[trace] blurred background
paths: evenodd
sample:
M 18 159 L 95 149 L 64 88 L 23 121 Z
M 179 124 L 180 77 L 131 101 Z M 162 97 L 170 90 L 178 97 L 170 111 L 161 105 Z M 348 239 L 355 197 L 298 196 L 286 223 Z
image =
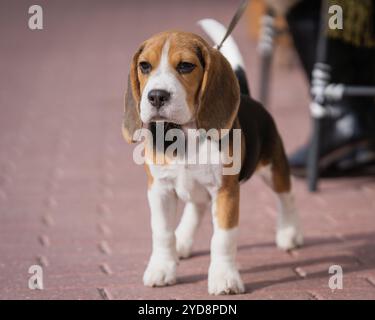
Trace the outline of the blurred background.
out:
M 179 264 L 178 285 L 166 288 L 152 289 L 143 287 L 141 279 L 151 250 L 150 218 L 146 196 L 147 184 L 144 169 L 133 162 L 132 153 L 134 147 L 126 144 L 121 135 L 123 99 L 131 57 L 141 42 L 160 31 L 175 29 L 194 32 L 204 36 L 195 22 L 203 18 L 214 18 L 227 26 L 240 2 L 235 0 L 196 1 L 176 0 L 108 0 L 50 0 L 46 1 L 0 0 L 0 299 L 207 299 L 207 277 L 211 224 L 208 214 L 198 235 L 193 258 Z M 375 298 L 375 180 L 369 174 L 359 177 L 342 177 L 338 179 L 322 179 L 318 193 L 309 193 L 304 179 L 293 179 L 307 245 L 300 250 L 288 253 L 278 251 L 273 243 L 276 212 L 276 204 L 272 195 L 257 177 L 241 187 L 241 226 L 238 260 L 248 293 L 234 298 L 249 299 L 290 299 Z M 267 106 L 274 117 L 289 155 L 309 139 L 311 119 L 308 107 L 311 100 L 308 77 L 302 67 L 290 33 L 286 32 L 276 40 L 272 68 L 272 78 Z M 264 2 L 253 0 L 233 34 L 244 57 L 251 90 L 255 98 L 259 100 L 261 60 L 257 50 L 261 17 L 267 11 Z M 343 266 L 345 278 L 345 289 L 333 291 L 328 287 L 328 267 L 335 264 Z M 43 7 L 43 30 L 29 30 L 28 25 L 28 9 L 33 3 Z M 29 269 L 32 265 L 43 266 L 44 290 L 28 289 Z M 288 24 L 280 16 L 275 23 L 283 30 Z

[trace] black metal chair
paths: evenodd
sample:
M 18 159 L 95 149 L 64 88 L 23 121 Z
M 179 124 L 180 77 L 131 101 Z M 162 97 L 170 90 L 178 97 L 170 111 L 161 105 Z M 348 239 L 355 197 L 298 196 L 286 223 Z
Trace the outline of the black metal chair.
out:
M 257 49 L 260 56 L 260 79 L 259 92 L 258 96 L 261 103 L 267 108 L 268 104 L 269 89 L 271 80 L 271 69 L 274 47 L 274 40 L 280 31 L 275 28 L 275 16 L 272 10 L 268 9 L 266 13 L 261 20 L 261 24 L 260 35 Z
M 312 97 L 312 101 L 310 105 L 310 109 L 313 123 L 313 130 L 310 150 L 309 154 L 307 171 L 308 185 L 310 191 L 316 191 L 317 189 L 319 175 L 318 168 L 318 162 L 319 154 L 321 122 L 324 117 L 329 117 L 330 114 L 326 107 L 327 102 L 338 101 L 345 97 L 350 96 L 375 97 L 375 86 L 353 86 L 342 84 L 335 84 L 330 82 L 330 75 L 331 69 L 327 60 L 327 56 L 328 50 L 326 33 L 328 26 L 328 4 L 327 0 L 323 0 L 321 8 L 321 22 L 320 31 L 316 55 L 316 62 L 313 69 L 311 91 Z
M 331 69 L 327 60 L 327 54 L 328 50 L 326 33 L 328 26 L 328 4 L 327 0 L 323 0 L 321 8 L 321 21 L 320 30 L 316 54 L 316 62 L 312 74 L 311 92 L 312 98 L 310 105 L 310 109 L 313 125 L 313 129 L 309 155 L 307 173 L 308 187 L 310 191 L 316 191 L 317 189 L 319 175 L 318 164 L 321 129 L 321 122 L 323 118 L 331 116 L 326 106 L 328 102 L 337 101 L 345 97 L 350 96 L 375 97 L 375 87 L 369 86 L 354 86 L 330 83 L 330 78 Z M 266 108 L 268 105 L 268 96 L 270 81 L 270 76 L 275 36 L 283 32 L 283 30 L 276 30 L 274 22 L 274 13 L 268 9 L 262 20 L 261 34 L 258 49 L 261 59 L 260 87 L 259 98 Z

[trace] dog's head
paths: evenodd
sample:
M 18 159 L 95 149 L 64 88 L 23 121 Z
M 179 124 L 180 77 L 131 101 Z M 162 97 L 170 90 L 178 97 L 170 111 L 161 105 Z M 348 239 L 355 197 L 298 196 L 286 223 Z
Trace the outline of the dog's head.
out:
M 125 118 L 123 128 L 124 137 L 129 142 L 133 142 L 133 133 L 143 125 L 157 121 L 164 121 L 182 125 L 194 122 L 197 128 L 210 129 L 227 129 L 231 128 L 238 111 L 240 92 L 238 82 L 229 63 L 219 51 L 211 47 L 200 37 L 191 33 L 179 32 L 165 32 L 156 35 L 143 43 L 134 55 L 130 68 L 128 88 L 125 99 Z

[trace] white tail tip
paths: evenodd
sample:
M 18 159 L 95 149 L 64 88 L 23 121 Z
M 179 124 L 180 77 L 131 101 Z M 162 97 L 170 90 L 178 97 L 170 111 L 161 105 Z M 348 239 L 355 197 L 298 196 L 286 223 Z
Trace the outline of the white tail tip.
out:
M 198 21 L 198 25 L 202 28 L 213 41 L 216 47 L 220 44 L 225 35 L 227 30 L 225 26 L 213 19 L 203 19 Z M 239 66 L 245 69 L 243 59 L 239 49 L 237 45 L 232 36 L 229 36 L 224 43 L 220 50 L 230 63 L 234 70 Z

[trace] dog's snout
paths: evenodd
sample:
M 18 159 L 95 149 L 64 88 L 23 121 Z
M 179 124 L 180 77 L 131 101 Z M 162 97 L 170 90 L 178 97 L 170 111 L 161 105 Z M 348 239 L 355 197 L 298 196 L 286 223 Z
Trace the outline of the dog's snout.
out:
M 164 90 L 156 89 L 155 90 L 151 90 L 148 95 L 148 99 L 152 106 L 159 108 L 169 101 L 171 95 L 168 91 Z

